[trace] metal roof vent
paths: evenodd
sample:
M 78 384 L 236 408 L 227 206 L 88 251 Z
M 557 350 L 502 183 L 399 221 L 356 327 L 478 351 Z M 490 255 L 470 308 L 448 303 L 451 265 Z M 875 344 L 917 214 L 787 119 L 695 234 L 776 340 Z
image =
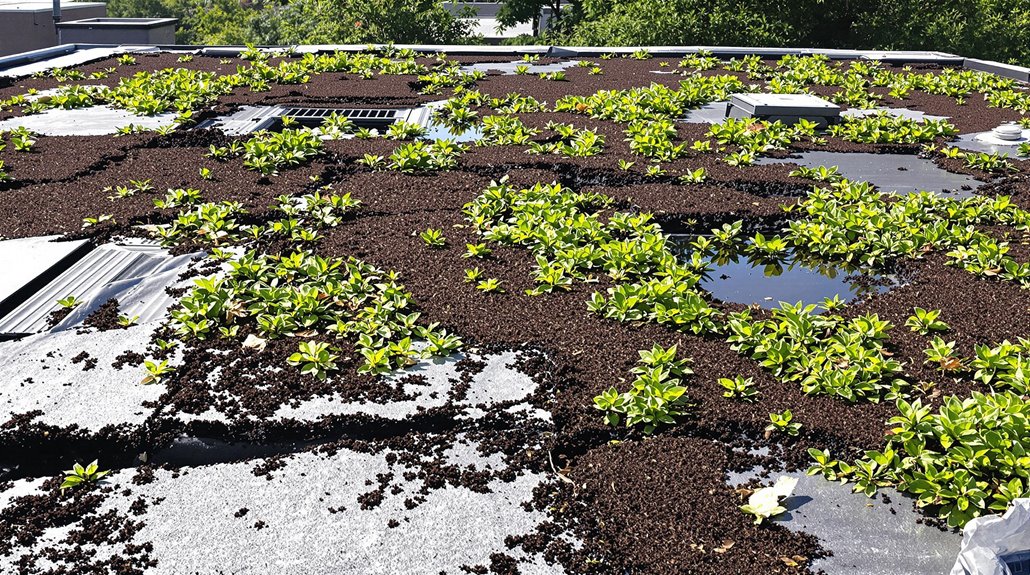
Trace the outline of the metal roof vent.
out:
M 770 121 L 781 121 L 787 124 L 795 124 L 801 119 L 815 122 L 822 127 L 839 122 L 840 107 L 824 99 L 808 94 L 759 94 L 743 93 L 731 95 L 728 117 L 737 118 L 757 118 Z
M 1018 146 L 1019 144 L 1030 140 L 1030 130 L 1024 130 L 1017 122 L 1009 122 L 1002 124 L 987 132 L 978 133 L 974 137 L 975 141 L 986 144 L 997 146 Z

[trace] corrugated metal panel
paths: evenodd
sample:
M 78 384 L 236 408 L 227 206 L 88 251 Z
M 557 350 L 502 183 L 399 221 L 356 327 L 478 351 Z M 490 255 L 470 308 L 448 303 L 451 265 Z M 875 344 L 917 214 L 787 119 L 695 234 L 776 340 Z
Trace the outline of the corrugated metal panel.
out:
M 279 118 L 284 114 L 284 108 L 277 106 L 243 106 L 232 114 L 224 117 L 205 121 L 198 124 L 197 128 L 217 128 L 227 135 L 242 135 L 268 128 Z
M 61 236 L 45 236 L 0 241 L 0 269 L 3 273 L 0 277 L 0 318 L 12 311 L 43 285 L 89 251 L 92 247 L 86 240 L 64 241 L 55 241 Z
M 56 329 L 66 329 L 78 325 L 86 316 L 113 296 L 117 299 L 131 292 L 133 288 L 146 283 L 148 298 L 132 301 L 122 311 L 129 315 L 140 315 L 143 322 L 143 312 L 159 308 L 162 314 L 170 301 L 156 301 L 164 293 L 163 287 L 172 284 L 192 256 L 173 257 L 155 243 L 134 243 L 110 244 L 99 247 L 73 265 L 0 321 L 0 334 L 26 334 L 46 331 L 49 314 L 59 308 L 56 300 L 72 295 L 83 301 Z M 165 282 L 158 291 L 147 278 L 161 273 L 161 280 Z

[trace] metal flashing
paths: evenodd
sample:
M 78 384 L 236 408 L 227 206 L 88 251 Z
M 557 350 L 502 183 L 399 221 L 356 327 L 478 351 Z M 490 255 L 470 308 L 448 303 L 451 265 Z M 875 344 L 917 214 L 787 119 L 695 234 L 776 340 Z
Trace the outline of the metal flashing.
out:
M 965 58 L 963 65 L 966 68 L 979 71 L 992 73 L 1000 76 L 1014 79 L 1021 82 L 1030 82 L 1030 68 L 990 61 L 970 58 Z
M 137 240 L 99 246 L 65 270 L 0 320 L 0 335 L 17 336 L 46 331 L 50 313 L 60 308 L 56 301 L 72 295 L 83 302 L 54 329 L 67 329 L 79 325 L 86 316 L 112 297 L 124 296 L 149 277 L 180 268 L 195 255 L 173 257 L 155 243 Z M 133 315 L 141 315 L 141 321 L 148 321 L 160 316 L 168 306 L 160 302 L 132 302 L 121 311 Z M 171 302 L 171 297 L 166 295 L 167 303 Z M 160 314 L 154 313 L 160 306 Z M 162 276 L 163 282 L 170 279 Z
M 45 236 L 0 241 L 0 268 L 5 272 L 0 278 L 0 319 L 12 311 L 30 297 L 42 285 L 59 275 L 61 271 L 86 254 L 92 248 L 87 240 L 79 240 L 63 242 L 55 241 L 61 236 Z

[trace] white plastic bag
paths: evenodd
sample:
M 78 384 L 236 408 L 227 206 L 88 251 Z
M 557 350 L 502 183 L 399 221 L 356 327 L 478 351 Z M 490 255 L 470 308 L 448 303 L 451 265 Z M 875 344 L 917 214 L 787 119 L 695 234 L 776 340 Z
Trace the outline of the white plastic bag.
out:
M 992 515 L 977 518 L 967 523 L 963 530 L 963 538 L 959 555 L 949 575 L 1022 575 L 1030 572 L 1030 498 L 1016 499 L 1003 516 Z M 1011 568 L 1005 561 L 1011 562 Z

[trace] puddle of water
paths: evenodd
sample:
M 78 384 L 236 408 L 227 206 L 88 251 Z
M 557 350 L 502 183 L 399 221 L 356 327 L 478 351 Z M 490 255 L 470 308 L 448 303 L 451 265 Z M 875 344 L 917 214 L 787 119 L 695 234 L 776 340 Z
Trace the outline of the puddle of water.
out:
M 104 104 L 83 108 L 63 109 L 59 108 L 49 109 L 40 113 L 11 118 L 0 122 L 0 131 L 10 130 L 19 127 L 24 127 L 37 134 L 48 136 L 99 136 L 116 134 L 119 128 L 132 125 L 152 130 L 173 125 L 176 113 L 165 113 L 152 116 L 140 116 L 126 110 L 113 108 Z
M 716 101 L 704 105 L 699 108 L 688 110 L 679 121 L 690 123 L 702 123 L 713 124 L 720 123 L 726 120 L 728 113 L 729 101 Z
M 841 116 L 862 117 L 873 116 L 885 112 L 893 116 L 917 121 L 949 119 L 949 116 L 939 116 L 926 114 L 922 111 L 905 108 L 876 107 L 869 109 L 858 109 L 854 108 L 845 110 L 841 112 Z
M 972 197 L 974 190 L 985 183 L 968 176 L 945 171 L 929 160 L 913 155 L 899 154 L 852 153 L 817 151 L 801 153 L 789 158 L 759 158 L 756 164 L 793 163 L 811 168 L 837 166 L 840 174 L 849 180 L 870 182 L 883 192 L 895 191 L 904 194 L 926 191 L 936 192 L 955 198 Z
M 1024 142 L 1030 141 L 1030 129 L 1024 129 L 1020 140 L 1009 142 L 1005 142 L 992 137 L 991 131 L 959 135 L 957 141 L 952 144 L 962 150 L 990 153 L 1002 153 L 1007 154 L 1011 157 L 1018 158 L 1019 145 Z M 981 137 L 987 137 L 983 141 Z
M 461 143 L 478 141 L 482 136 L 482 130 L 478 125 L 472 126 L 466 129 L 462 130 L 460 128 L 450 127 L 432 121 L 427 128 L 426 138 L 433 140 L 444 138 Z
M 805 261 L 798 258 L 790 251 L 783 260 L 771 263 L 737 254 L 707 258 L 711 270 L 703 277 L 699 285 L 717 299 L 726 302 L 760 306 L 766 309 L 779 308 L 779 302 L 817 304 L 828 298 L 838 297 L 844 302 L 850 302 L 865 296 L 885 292 L 901 283 L 895 277 L 849 269 L 833 264 Z M 698 236 L 677 234 L 670 236 L 673 252 L 686 257 L 694 251 L 688 244 Z
M 534 74 L 547 73 L 566 70 L 577 65 L 579 60 L 572 60 L 559 62 L 548 64 L 531 64 L 521 60 L 517 60 L 510 62 L 479 63 L 462 66 L 462 70 L 467 71 L 480 71 L 485 72 L 498 71 L 505 75 L 515 75 L 517 66 L 528 66 L 528 74 Z

